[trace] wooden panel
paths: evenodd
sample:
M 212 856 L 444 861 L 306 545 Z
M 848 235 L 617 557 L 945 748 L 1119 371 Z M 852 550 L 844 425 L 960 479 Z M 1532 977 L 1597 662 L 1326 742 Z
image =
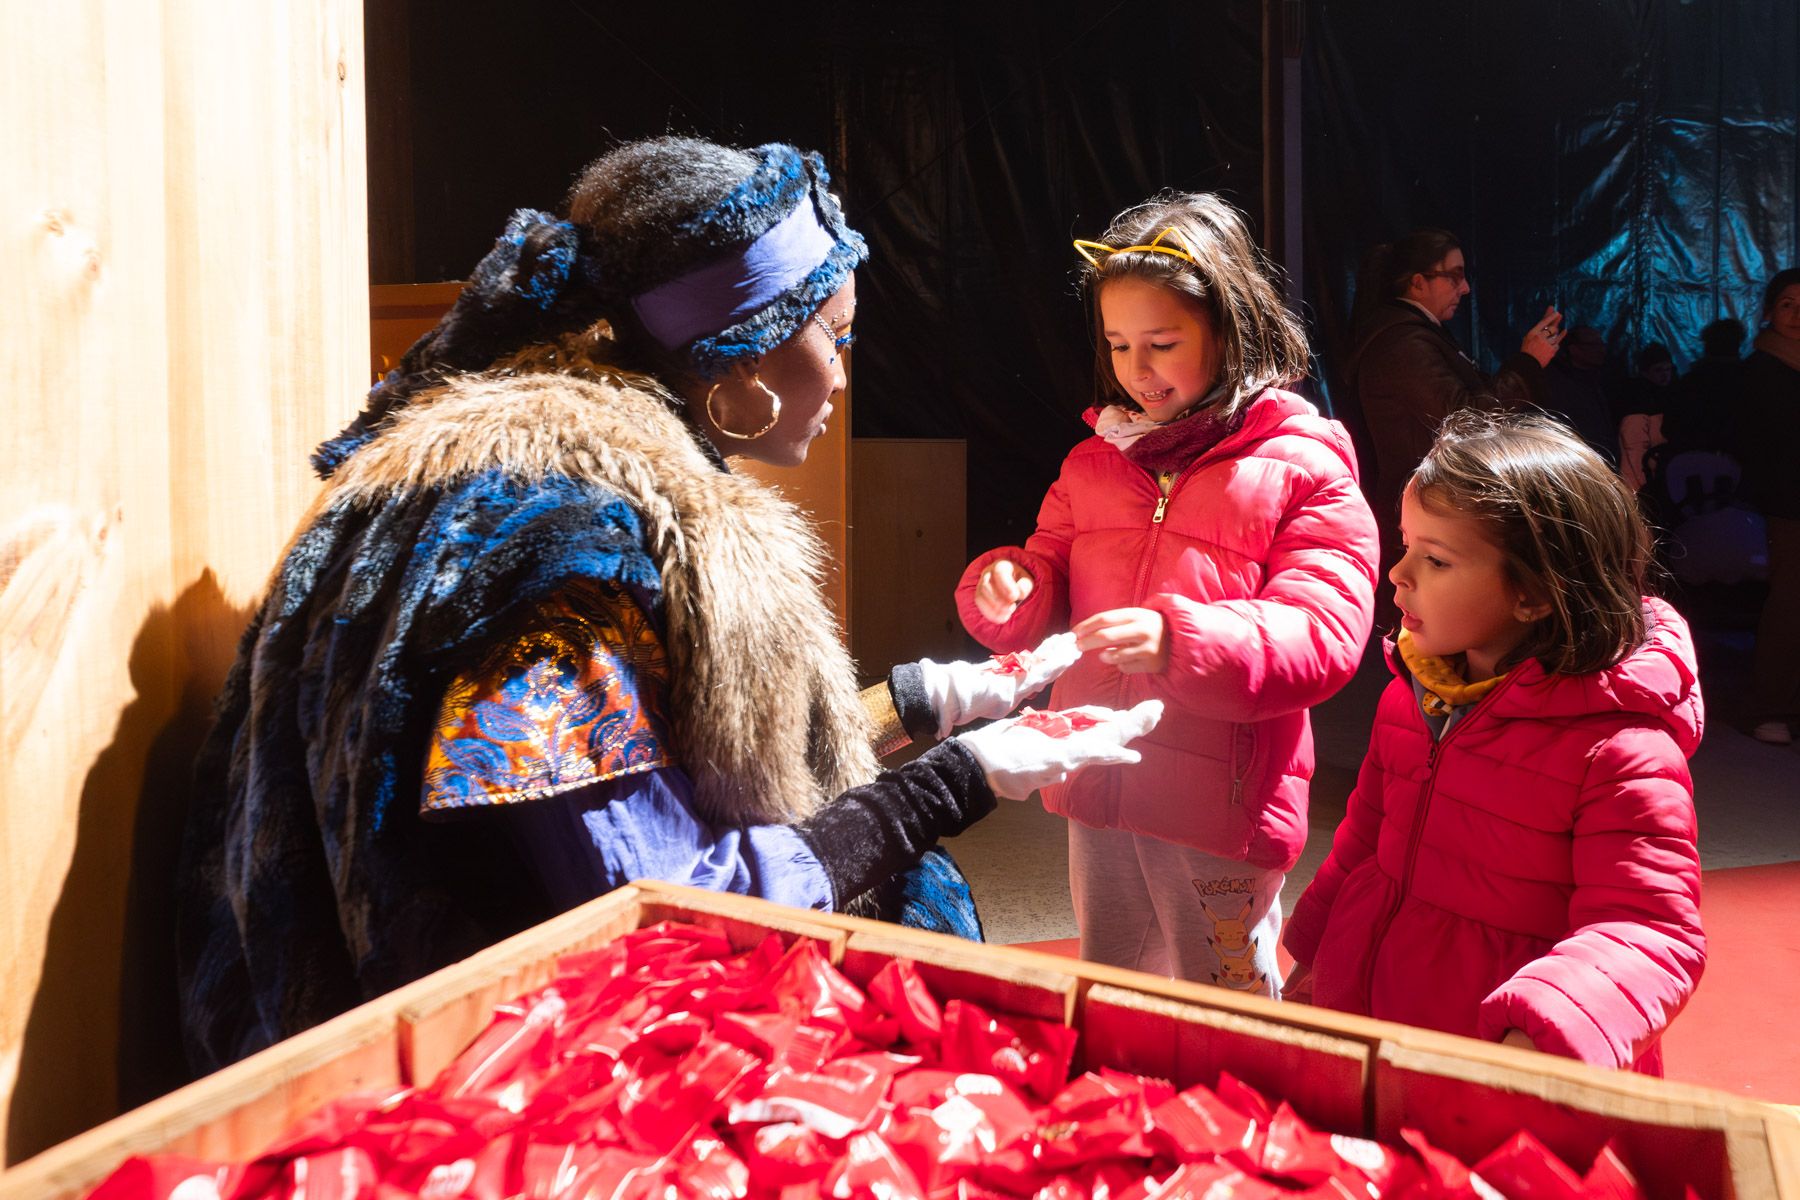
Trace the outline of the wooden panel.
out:
M 1081 1007 L 1082 1061 L 1090 1068 L 1103 1065 L 1169 1079 L 1178 1087 L 1215 1086 L 1221 1071 L 1226 1071 L 1268 1095 L 1287 1100 L 1298 1114 L 1320 1128 L 1362 1136 L 1368 1127 L 1365 1103 L 1371 1049 L 1364 1043 L 1226 1011 L 1181 1003 L 1107 985 L 1097 985 L 1087 991 Z
M 954 605 L 954 589 L 966 564 L 966 445 L 960 440 L 858 438 L 851 445 L 853 487 L 851 501 L 853 587 L 851 593 L 852 652 L 866 677 L 880 677 L 895 663 L 930 657 L 940 661 L 967 657 L 974 645 L 964 633 Z
M 148 1075 L 180 1069 L 172 1021 L 168 900 L 192 754 L 246 614 L 315 487 L 305 456 L 354 412 L 365 381 L 366 257 L 360 10 L 355 0 L 275 7 L 206 0 L 162 5 L 95 0 L 70 6 L 0 5 L 0 160 L 8 164 L 1 187 L 0 264 L 16 298 L 0 348 L 0 392 L 7 404 L 0 457 L 0 791 L 14 800 L 0 808 L 0 1103 L 7 1125 L 1 1160 L 12 1161 L 110 1116 L 117 1108 L 119 1062 Z
M 394 367 L 417 339 L 434 327 L 455 301 L 463 285 L 457 281 L 417 284 L 375 284 L 370 286 L 370 381 L 378 380 Z
M 1629 1072 L 1602 1070 L 1564 1059 L 1421 1030 L 1409 1030 L 1378 1048 L 1373 1085 L 1373 1137 L 1393 1141 L 1405 1127 L 1421 1129 L 1434 1143 L 1473 1163 L 1520 1129 L 1527 1129 L 1578 1169 L 1585 1169 L 1606 1141 L 1617 1138 L 1652 1198 L 1680 1198 L 1689 1184 L 1702 1196 L 1775 1197 L 1775 1176 L 1763 1123 L 1770 1110 L 1709 1089 L 1644 1079 Z
M 1073 1023 L 1079 981 L 1055 957 L 1001 946 L 985 946 L 948 936 L 877 924 L 852 936 L 846 949 L 843 970 L 850 979 L 864 987 L 891 958 L 905 958 L 915 963 L 922 979 L 940 1000 L 955 998 L 970 1001 L 990 1011 L 1015 1014 L 1066 1025 Z

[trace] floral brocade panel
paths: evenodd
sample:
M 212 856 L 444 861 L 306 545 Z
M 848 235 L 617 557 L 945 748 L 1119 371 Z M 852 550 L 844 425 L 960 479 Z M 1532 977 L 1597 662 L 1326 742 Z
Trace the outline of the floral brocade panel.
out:
M 421 810 L 425 813 L 541 799 L 593 783 L 674 764 L 664 706 L 668 683 L 668 659 L 656 631 L 631 597 L 610 586 L 575 583 L 535 606 L 521 632 L 499 646 L 474 670 L 454 678 L 441 703 L 426 762 Z

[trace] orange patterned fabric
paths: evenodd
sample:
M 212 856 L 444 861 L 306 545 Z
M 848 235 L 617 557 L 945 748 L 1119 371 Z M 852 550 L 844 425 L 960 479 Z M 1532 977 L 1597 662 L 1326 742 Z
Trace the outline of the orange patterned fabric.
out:
M 634 600 L 614 586 L 575 583 L 536 605 L 515 637 L 498 645 L 478 667 L 453 679 L 442 701 L 427 757 L 421 809 L 426 813 L 542 799 L 586 785 L 675 764 L 665 713 L 669 667 L 659 636 Z

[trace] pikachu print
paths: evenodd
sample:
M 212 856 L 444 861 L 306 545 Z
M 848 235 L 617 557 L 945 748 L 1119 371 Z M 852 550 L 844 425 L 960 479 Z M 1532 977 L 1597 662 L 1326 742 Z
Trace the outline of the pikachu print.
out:
M 1265 980 L 1255 963 L 1258 946 L 1249 933 L 1254 900 L 1247 895 L 1238 901 L 1228 896 L 1218 906 L 1202 896 L 1201 904 L 1213 926 L 1208 941 L 1219 960 L 1219 969 L 1212 974 L 1212 982 L 1235 990 L 1263 991 Z
M 1264 978 L 1255 965 L 1256 946 L 1253 940 L 1248 950 L 1241 955 L 1233 955 L 1220 951 L 1220 970 L 1213 975 L 1213 982 L 1231 989 L 1245 991 L 1264 991 Z
M 1201 904 L 1214 926 L 1214 932 L 1208 939 L 1214 950 L 1222 955 L 1226 953 L 1241 953 L 1253 945 L 1248 932 L 1248 922 L 1252 909 L 1252 898 L 1244 897 L 1240 906 L 1228 913 L 1214 906 L 1202 897 Z

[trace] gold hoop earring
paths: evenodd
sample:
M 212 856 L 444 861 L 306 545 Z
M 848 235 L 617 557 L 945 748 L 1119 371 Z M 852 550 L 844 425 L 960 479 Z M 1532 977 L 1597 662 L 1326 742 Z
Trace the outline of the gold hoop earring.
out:
M 704 407 L 710 422 L 718 432 L 731 439 L 745 441 L 755 440 L 771 431 L 778 423 L 781 411 L 781 401 L 778 395 L 762 382 L 759 375 L 752 373 L 749 383 L 767 395 L 771 404 L 771 414 L 766 424 L 751 433 L 740 433 L 727 428 L 714 413 L 713 405 L 716 394 L 726 381 L 721 380 L 710 387 L 704 402 Z

